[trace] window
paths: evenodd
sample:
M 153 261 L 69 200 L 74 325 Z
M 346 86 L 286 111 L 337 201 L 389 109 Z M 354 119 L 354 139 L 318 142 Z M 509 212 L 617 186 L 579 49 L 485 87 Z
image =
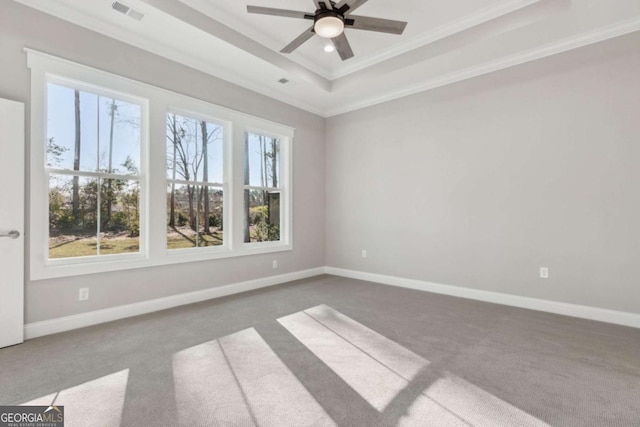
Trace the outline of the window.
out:
M 47 83 L 47 125 L 46 170 L 48 177 L 49 221 L 48 258 L 52 259 L 107 255 L 140 252 L 140 135 L 141 105 L 109 95 L 103 95 L 60 84 Z
M 224 243 L 223 226 L 224 220 L 223 197 L 224 193 L 223 174 L 223 157 L 224 126 L 207 121 L 183 116 L 175 113 L 168 113 L 167 118 L 167 249 L 220 246 Z
M 251 132 L 245 133 L 244 158 L 244 213 L 245 217 L 244 243 L 280 241 L 280 200 L 282 190 L 279 186 L 280 180 L 280 144 L 278 138 Z
M 291 148 L 293 128 L 223 108 L 216 105 L 27 49 L 32 78 L 31 123 L 30 276 L 32 280 L 281 251 L 292 249 L 291 228 Z

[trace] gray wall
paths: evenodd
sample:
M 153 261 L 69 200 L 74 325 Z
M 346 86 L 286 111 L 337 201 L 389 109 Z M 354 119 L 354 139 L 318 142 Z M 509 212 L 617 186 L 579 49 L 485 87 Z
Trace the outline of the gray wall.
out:
M 440 89 L 331 118 L 327 121 L 326 196 L 326 258 L 329 266 L 605 308 L 640 313 L 640 35 L 636 34 Z M 550 267 L 550 280 L 539 280 L 538 267 Z M 361 258 L 361 249 L 368 249 L 368 259 Z
M 292 126 L 296 131 L 293 147 L 294 211 L 293 238 L 294 250 L 289 252 L 133 270 L 44 281 L 28 282 L 26 288 L 26 323 L 33 322 L 218 286 L 230 283 L 323 266 L 324 262 L 324 120 L 319 117 L 162 58 L 9 1 L 1 1 L 0 9 L 0 97 L 30 103 L 29 73 L 23 48 L 28 47 L 208 101 L 216 104 Z M 90 285 L 91 297 L 89 301 L 81 303 L 77 301 L 78 288 Z M 271 264 L 272 259 L 278 259 L 279 269 L 273 270 Z
M 17 4 L 6 0 L 0 3 L 0 97 L 29 103 L 29 75 L 23 50 L 25 46 L 295 127 L 294 156 L 294 251 L 288 252 L 26 283 L 26 319 L 28 323 L 325 265 L 338 267 L 640 313 L 640 190 L 640 124 L 639 115 L 640 35 L 629 36 L 459 84 L 325 120 L 295 108 Z M 91 301 L 77 303 L 77 288 L 90 284 Z M 539 266 L 550 267 L 551 279 L 544 281 L 537 278 Z M 279 260 L 279 270 L 271 269 L 271 259 Z M 360 258 L 361 249 L 368 249 L 368 259 Z

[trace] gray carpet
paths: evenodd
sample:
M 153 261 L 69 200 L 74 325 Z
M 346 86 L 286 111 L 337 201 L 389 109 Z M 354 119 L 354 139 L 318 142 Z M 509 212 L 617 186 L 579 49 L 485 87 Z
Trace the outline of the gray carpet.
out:
M 291 426 L 396 426 L 481 425 L 640 426 L 640 330 L 330 276 L 324 276 L 36 339 L 0 351 L 0 404 L 64 403 L 68 425 L 166 426 L 187 425 Z

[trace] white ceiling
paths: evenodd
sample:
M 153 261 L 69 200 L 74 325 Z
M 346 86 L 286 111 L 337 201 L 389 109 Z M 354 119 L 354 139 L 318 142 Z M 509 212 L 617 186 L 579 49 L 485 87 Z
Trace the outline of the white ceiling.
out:
M 423 37 L 434 30 L 449 26 L 462 18 L 474 17 L 489 10 L 503 13 L 504 4 L 513 3 L 500 0 L 406 0 L 402 1 L 370 0 L 354 12 L 355 14 L 410 22 L 402 36 L 347 29 L 346 33 L 356 56 L 350 60 L 342 61 L 336 53 L 324 53 L 323 48 L 327 43 L 326 39 L 314 37 L 291 54 L 292 59 L 307 66 L 327 78 L 334 78 L 361 68 L 374 58 L 392 55 L 401 47 L 412 46 Z M 311 26 L 311 21 L 279 17 L 250 14 L 246 11 L 247 4 L 285 9 L 299 10 L 311 13 L 315 10 L 314 2 L 310 0 L 261 0 L 239 1 L 209 0 L 181 0 L 186 4 L 197 9 L 271 48 L 278 51 Z M 523 2 L 519 1 L 517 7 L 533 1 Z
M 119 0 L 145 14 L 140 22 L 111 9 L 112 0 L 14 0 L 53 15 L 315 113 L 327 117 L 470 78 L 640 30 L 640 0 L 370 0 L 357 10 L 358 15 L 408 21 L 408 26 L 402 36 L 347 29 L 346 33 L 356 57 L 342 62 L 337 54 L 322 51 L 326 41 L 316 36 L 288 56 L 278 51 L 310 26 L 310 21 L 279 17 L 247 14 L 247 4 L 312 12 L 315 4 L 309 0 Z M 291 81 L 284 85 L 277 82 L 283 77 Z

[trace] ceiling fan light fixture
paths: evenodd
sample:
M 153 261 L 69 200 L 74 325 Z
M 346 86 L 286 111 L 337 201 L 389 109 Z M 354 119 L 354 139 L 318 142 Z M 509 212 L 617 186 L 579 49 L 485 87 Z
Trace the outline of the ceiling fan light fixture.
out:
M 392 34 L 402 34 L 408 22 L 380 18 L 351 15 L 353 11 L 364 4 L 368 0 L 338 0 L 318 0 L 312 0 L 316 7 L 315 11 L 309 13 L 302 11 L 259 6 L 247 5 L 247 12 L 251 14 L 258 14 L 308 20 L 313 20 L 313 26 L 308 28 L 282 49 L 280 53 L 289 54 L 316 35 L 323 38 L 332 40 L 333 46 L 338 53 L 342 61 L 352 58 L 354 53 L 344 32 L 346 28 Z M 325 47 L 325 52 L 330 52 L 331 48 Z
M 317 35 L 321 37 L 330 39 L 339 36 L 344 30 L 344 21 L 336 16 L 327 16 L 316 20 L 314 26 L 314 30 Z

